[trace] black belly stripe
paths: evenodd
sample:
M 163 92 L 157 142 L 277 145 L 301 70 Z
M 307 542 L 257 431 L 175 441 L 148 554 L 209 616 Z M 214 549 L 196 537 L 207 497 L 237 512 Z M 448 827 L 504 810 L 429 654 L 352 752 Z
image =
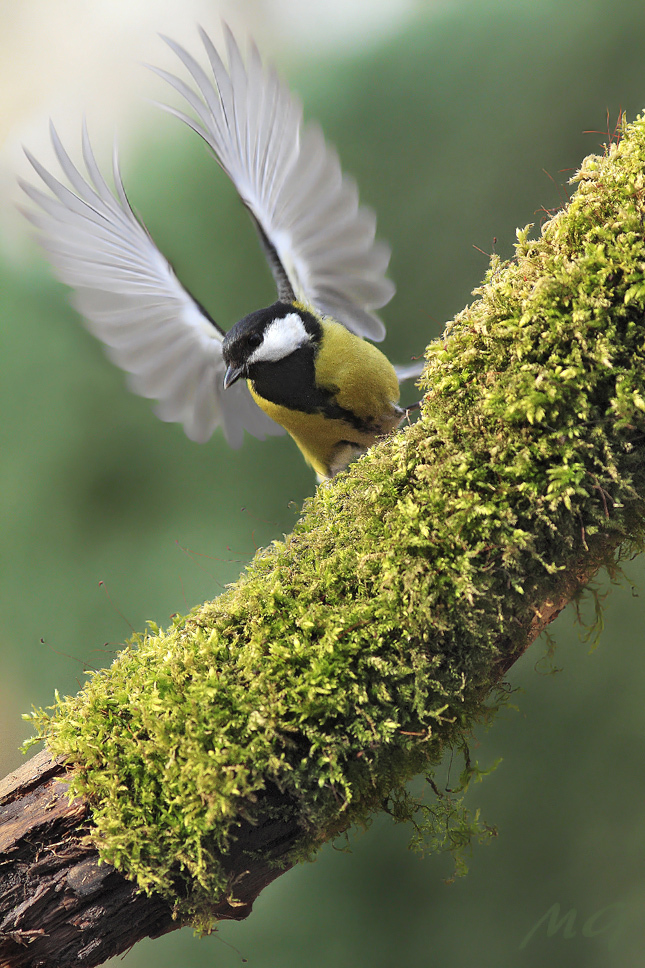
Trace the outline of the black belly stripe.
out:
M 322 414 L 330 419 L 342 420 L 358 431 L 370 433 L 375 431 L 375 423 L 362 419 L 352 412 L 338 405 L 334 399 L 334 393 L 339 391 L 337 387 L 332 389 L 315 386 L 315 349 L 312 344 L 308 344 L 281 360 L 272 362 L 259 362 L 249 368 L 249 377 L 257 394 L 270 402 L 295 411 Z

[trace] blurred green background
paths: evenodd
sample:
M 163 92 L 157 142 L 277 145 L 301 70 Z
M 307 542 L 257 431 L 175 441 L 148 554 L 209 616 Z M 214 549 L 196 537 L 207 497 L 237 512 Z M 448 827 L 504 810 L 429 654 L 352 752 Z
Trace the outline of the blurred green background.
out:
M 382 818 L 351 840 L 351 853 L 326 846 L 315 863 L 292 871 L 264 892 L 246 924 L 223 924 L 215 937 L 198 941 L 188 929 L 137 947 L 113 965 L 165 968 L 236 965 L 383 968 L 450 964 L 488 968 L 634 966 L 642 963 L 645 903 L 645 779 L 641 751 L 645 723 L 642 654 L 644 563 L 626 563 L 627 578 L 616 588 L 604 579 L 606 630 L 592 653 L 568 612 L 555 623 L 557 676 L 544 674 L 541 642 L 511 671 L 517 709 L 505 711 L 491 730 L 477 737 L 475 753 L 482 767 L 504 758 L 497 771 L 469 794 L 500 834 L 490 847 L 474 849 L 469 876 L 447 887 L 451 864 L 445 857 L 418 858 L 405 849 L 410 832 Z M 303 498 L 314 490 L 313 477 L 288 439 L 248 440 L 234 453 L 218 437 L 202 448 L 187 441 L 179 427 L 155 420 L 148 402 L 134 397 L 68 307 L 67 296 L 34 248 L 24 265 L 0 265 L 2 348 L 2 634 L 0 687 L 3 773 L 19 765 L 18 743 L 29 733 L 19 713 L 51 701 L 53 690 L 76 692 L 86 669 L 109 663 L 127 634 L 221 592 L 258 547 L 292 528 Z M 302 57 L 293 49 L 279 67 L 304 98 L 307 117 L 318 118 L 379 217 L 379 233 L 393 245 L 392 274 L 399 292 L 383 314 L 389 328 L 384 350 L 398 362 L 419 351 L 467 301 L 487 268 L 486 251 L 510 255 L 516 226 L 540 221 L 566 198 L 568 174 L 606 139 L 622 108 L 632 119 L 645 104 L 645 5 L 624 0 L 580 2 L 418 2 L 405 26 L 357 50 Z M 184 282 L 224 326 L 274 298 L 270 278 L 239 202 L 196 137 L 163 116 L 129 156 L 124 175 L 131 199 Z M 554 904 L 569 918 L 550 938 L 546 922 L 531 932 Z

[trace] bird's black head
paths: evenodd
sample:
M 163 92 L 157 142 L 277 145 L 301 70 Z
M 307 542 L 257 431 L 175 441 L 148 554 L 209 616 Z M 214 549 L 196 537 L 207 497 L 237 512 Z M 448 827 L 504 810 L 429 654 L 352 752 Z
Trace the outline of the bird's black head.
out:
M 317 344 L 322 336 L 321 324 L 313 314 L 297 307 L 291 303 L 277 302 L 270 307 L 253 312 L 236 323 L 226 335 L 222 344 L 222 351 L 227 367 L 224 383 L 225 390 L 241 377 L 253 379 L 256 372 L 273 363 L 277 363 L 306 347 L 313 349 L 312 344 Z

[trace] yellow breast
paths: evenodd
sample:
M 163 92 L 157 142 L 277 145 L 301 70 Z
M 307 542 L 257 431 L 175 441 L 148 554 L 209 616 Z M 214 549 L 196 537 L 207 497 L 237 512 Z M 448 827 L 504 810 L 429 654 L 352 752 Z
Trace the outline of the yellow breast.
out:
M 249 381 L 250 390 L 258 405 L 274 420 L 283 426 L 293 438 L 307 461 L 321 477 L 331 477 L 345 466 L 354 457 L 363 452 L 380 436 L 389 433 L 401 421 L 401 412 L 396 406 L 399 396 L 398 378 L 388 359 L 372 344 L 356 336 L 339 323 L 326 318 L 322 321 L 323 335 L 318 351 L 315 368 L 317 385 L 329 390 L 338 405 L 356 416 L 366 427 L 358 429 L 348 420 L 330 418 L 321 413 L 303 412 L 273 403 L 260 396 Z

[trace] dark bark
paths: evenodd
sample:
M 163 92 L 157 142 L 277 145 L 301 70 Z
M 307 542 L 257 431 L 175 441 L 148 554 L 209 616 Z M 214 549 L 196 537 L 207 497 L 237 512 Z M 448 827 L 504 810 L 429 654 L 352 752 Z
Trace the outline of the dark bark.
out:
M 63 759 L 52 760 L 45 750 L 0 782 L 0 968 L 66 968 L 70 966 L 97 966 L 146 937 L 156 938 L 181 926 L 167 903 L 158 896 L 146 896 L 108 864 L 99 863 L 98 853 L 88 837 L 91 828 L 88 805 L 83 799 L 68 799 Z M 225 862 L 230 874 L 231 892 L 215 912 L 219 918 L 241 920 L 250 915 L 253 902 L 263 888 L 288 868 L 279 859 L 289 851 L 298 831 L 283 821 L 240 827 L 239 837 Z M 278 863 L 256 860 L 250 865 L 246 850 L 266 853 Z

